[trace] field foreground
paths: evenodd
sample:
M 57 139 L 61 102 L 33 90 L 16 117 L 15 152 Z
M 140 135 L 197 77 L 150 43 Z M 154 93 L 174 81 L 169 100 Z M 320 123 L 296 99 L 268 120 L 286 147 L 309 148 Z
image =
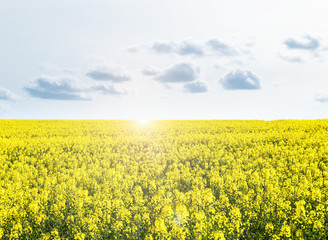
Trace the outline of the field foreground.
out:
M 0 239 L 230 239 L 328 239 L 328 120 L 302 121 L 154 121 L 145 126 L 133 121 L 39 120 L 0 120 Z

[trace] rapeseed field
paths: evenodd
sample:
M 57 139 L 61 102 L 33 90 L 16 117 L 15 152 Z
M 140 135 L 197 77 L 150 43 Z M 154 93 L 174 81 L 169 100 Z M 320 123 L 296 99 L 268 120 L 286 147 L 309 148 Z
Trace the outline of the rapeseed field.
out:
M 328 239 L 328 120 L 234 121 L 153 121 L 146 125 L 141 125 L 134 121 L 43 120 L 0 120 L 0 239 L 189 239 Z

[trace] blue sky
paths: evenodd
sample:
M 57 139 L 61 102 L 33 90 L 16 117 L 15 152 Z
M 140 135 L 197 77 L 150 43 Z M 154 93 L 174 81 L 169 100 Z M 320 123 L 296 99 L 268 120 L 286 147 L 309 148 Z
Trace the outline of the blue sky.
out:
M 254 0 L 248 1 L 236 0 L 222 1 L 206 0 L 200 1 L 174 0 L 68 0 L 64 1 L 46 0 L 1 0 L 0 15 L 0 29 L 1 33 L 0 50 L 0 118 L 122 119 L 312 119 L 328 117 L 328 70 L 327 63 L 328 47 L 327 16 L 328 2 L 324 0 L 286 0 L 266 1 Z

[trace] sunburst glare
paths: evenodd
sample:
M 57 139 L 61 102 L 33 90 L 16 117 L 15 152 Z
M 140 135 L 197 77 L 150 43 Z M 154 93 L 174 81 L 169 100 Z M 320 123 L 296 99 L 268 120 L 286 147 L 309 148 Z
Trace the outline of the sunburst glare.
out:
M 145 126 L 149 126 L 151 124 L 152 120 L 150 119 L 136 119 L 136 123 L 137 121 L 138 125 Z

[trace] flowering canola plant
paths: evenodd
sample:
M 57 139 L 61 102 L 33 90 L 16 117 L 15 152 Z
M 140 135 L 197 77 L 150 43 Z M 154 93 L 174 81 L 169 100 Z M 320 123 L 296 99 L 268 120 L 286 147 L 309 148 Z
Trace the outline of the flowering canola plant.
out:
M 45 120 L 0 120 L 0 239 L 149 239 L 328 239 L 328 120 L 234 121 L 153 121 L 146 126 L 141 126 L 132 121 Z

